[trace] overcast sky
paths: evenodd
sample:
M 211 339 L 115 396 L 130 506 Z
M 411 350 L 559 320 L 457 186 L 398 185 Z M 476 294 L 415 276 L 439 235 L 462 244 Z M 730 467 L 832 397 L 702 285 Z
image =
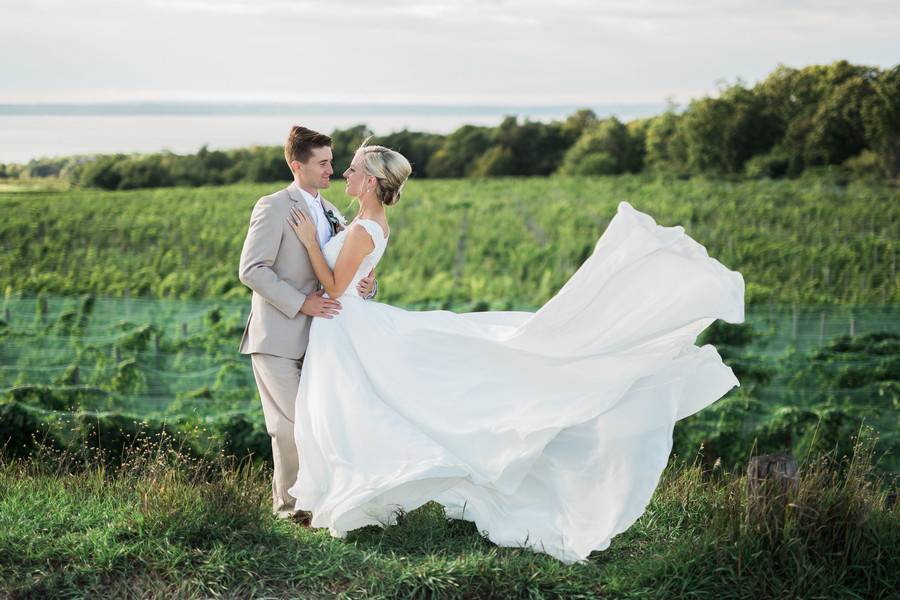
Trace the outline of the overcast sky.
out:
M 681 101 L 717 91 L 717 80 L 756 82 L 782 63 L 795 67 L 841 60 L 889 68 L 900 61 L 900 0 L 831 1 L 709 0 L 698 1 L 476 0 L 0 0 L 0 102 L 63 102 L 178 99 L 214 100 L 564 104 Z

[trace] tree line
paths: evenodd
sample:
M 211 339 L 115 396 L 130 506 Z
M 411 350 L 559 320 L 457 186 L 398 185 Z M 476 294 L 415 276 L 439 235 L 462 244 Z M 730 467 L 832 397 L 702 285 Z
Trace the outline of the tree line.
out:
M 547 123 L 508 116 L 496 127 L 465 125 L 446 135 L 405 130 L 375 138 L 375 142 L 403 152 L 413 164 L 415 178 L 574 175 L 608 175 L 649 172 L 686 176 L 793 177 L 813 168 L 852 176 L 896 178 L 900 172 L 900 65 L 885 69 L 839 61 L 826 65 L 814 65 L 798 69 L 780 65 L 766 78 L 750 88 L 742 82 L 722 86 L 718 96 L 692 100 L 682 111 L 672 104 L 660 115 L 623 122 L 616 117 L 600 118 L 590 109 L 581 109 L 564 119 Z M 0 177 L 60 177 L 78 186 L 117 189 L 176 186 L 220 185 L 242 181 L 267 182 L 285 180 L 287 172 L 281 146 L 252 147 L 226 151 L 210 150 L 204 146 L 197 154 L 179 155 L 167 152 L 141 155 L 120 154 L 33 160 L 25 165 L 0 165 Z M 332 132 L 336 177 L 340 174 L 363 138 L 371 133 L 364 124 Z

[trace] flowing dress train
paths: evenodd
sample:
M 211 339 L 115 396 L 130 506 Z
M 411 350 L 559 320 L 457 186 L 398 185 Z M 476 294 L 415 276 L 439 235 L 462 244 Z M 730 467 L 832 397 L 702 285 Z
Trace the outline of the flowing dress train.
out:
M 671 453 L 673 424 L 714 402 L 740 383 L 712 345 L 695 346 L 696 337 L 716 319 L 738 324 L 744 320 L 744 282 L 741 273 L 727 269 L 679 226 L 665 227 L 623 201 L 590 255 L 556 295 L 535 312 L 490 312 L 410 311 L 358 297 L 355 283 L 378 263 L 389 240 L 375 221 L 356 219 L 373 237 L 375 246 L 340 299 L 343 309 L 334 319 L 314 319 L 296 403 L 295 436 L 300 458 L 299 476 L 290 491 L 300 509 L 312 511 L 312 527 L 327 527 L 335 537 L 368 524 L 394 524 L 397 507 L 410 511 L 432 499 L 444 506 L 448 517 L 471 520 L 499 546 L 526 546 L 568 562 L 581 561 L 592 551 L 607 549 L 612 537 L 626 530 L 645 510 Z M 343 231 L 325 245 L 324 254 L 333 268 L 346 235 Z

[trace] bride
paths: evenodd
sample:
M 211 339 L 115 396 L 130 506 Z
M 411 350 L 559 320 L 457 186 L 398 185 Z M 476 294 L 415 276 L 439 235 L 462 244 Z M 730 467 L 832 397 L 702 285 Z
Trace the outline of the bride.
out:
M 736 324 L 744 320 L 744 282 L 740 273 L 727 269 L 679 227 L 663 227 L 624 201 L 588 258 L 554 297 L 536 312 L 489 312 L 409 311 L 360 298 L 355 284 L 378 264 L 391 236 L 385 207 L 396 204 L 412 167 L 398 151 L 362 143 L 345 173 L 347 194 L 360 199 L 358 216 L 320 250 L 314 224 L 295 210 L 293 229 L 308 250 L 316 274 L 330 298 L 340 297 L 343 308 L 334 319 L 313 319 L 296 405 L 295 438 L 300 458 L 299 476 L 289 493 L 297 499 L 297 508 L 312 512 L 311 526 L 326 527 L 337 538 L 361 526 L 395 524 L 397 507 L 409 512 L 432 499 L 444 506 L 447 517 L 471 520 L 498 545 L 528 547 L 568 563 L 583 560 L 594 550 L 602 550 L 639 518 L 649 502 L 671 450 L 673 424 L 714 402 L 740 383 L 712 345 L 694 346 L 695 338 L 717 318 Z

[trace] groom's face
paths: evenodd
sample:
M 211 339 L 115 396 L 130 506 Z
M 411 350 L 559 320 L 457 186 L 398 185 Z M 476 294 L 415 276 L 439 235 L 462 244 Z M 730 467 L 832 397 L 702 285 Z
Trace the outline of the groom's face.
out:
M 296 169 L 295 173 L 300 178 L 301 182 L 309 186 L 324 189 L 328 187 L 330 183 L 330 178 L 333 173 L 332 160 L 333 160 L 332 149 L 326 145 L 322 147 L 314 148 L 309 158 L 303 164 L 295 160 Z

